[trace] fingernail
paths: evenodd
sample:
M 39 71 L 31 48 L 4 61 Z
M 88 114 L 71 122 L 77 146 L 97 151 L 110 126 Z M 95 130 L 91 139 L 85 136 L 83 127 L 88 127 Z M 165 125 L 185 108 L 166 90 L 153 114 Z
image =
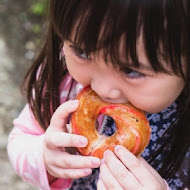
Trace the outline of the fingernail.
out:
M 119 152 L 122 148 L 122 146 L 118 145 L 116 146 L 115 146 L 114 150 L 116 151 L 114 152 Z
M 86 146 L 88 142 L 86 138 L 82 137 L 81 139 L 80 137 L 80 145 L 82 146 Z
M 101 160 L 101 165 L 105 164 L 105 161 L 103 157 Z
M 98 167 L 100 164 L 100 159 L 96 158 L 94 158 L 94 160 L 93 158 L 91 162 L 93 166 Z
M 84 169 L 84 174 L 86 175 L 90 175 L 92 173 L 92 169 Z
M 77 100 L 71 100 L 71 104 L 73 105 L 77 105 L 79 101 Z
M 110 150 L 106 150 L 104 153 L 104 157 L 107 158 L 110 156 Z

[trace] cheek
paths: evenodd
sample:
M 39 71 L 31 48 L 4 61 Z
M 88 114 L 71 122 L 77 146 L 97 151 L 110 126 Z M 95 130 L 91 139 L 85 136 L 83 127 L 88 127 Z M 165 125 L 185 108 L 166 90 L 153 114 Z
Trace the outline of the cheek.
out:
M 140 103 L 137 103 L 137 107 L 147 113 L 156 113 L 160 112 L 172 104 L 175 101 L 160 101 L 160 99 L 155 101 L 156 100 L 149 100 L 151 99 L 147 100 L 147 101 L 145 100 L 142 105 L 141 101 Z
M 137 100 L 133 100 L 130 102 L 138 108 L 146 112 L 147 113 L 157 113 L 163 110 L 169 106 L 175 101 L 177 97 L 169 98 L 165 98 L 164 96 L 160 96 L 154 97 L 148 95 L 147 97 L 137 97 L 138 99 L 139 100 L 135 99 Z
M 176 82 L 174 82 L 171 80 L 169 80 L 167 84 L 167 82 L 161 82 L 159 85 L 158 82 L 150 85 L 151 84 L 144 85 L 143 88 L 139 89 L 135 91 L 133 88 L 133 91 L 134 93 L 130 95 L 129 100 L 133 104 L 138 108 L 143 110 L 148 113 L 157 113 L 163 110 L 172 104 L 178 97 L 181 93 L 184 87 L 184 82 L 181 80 L 173 80 Z
M 76 81 L 84 86 L 90 85 L 90 77 L 88 75 L 85 67 L 80 65 L 81 64 L 77 64 L 77 63 L 72 57 L 67 55 L 68 54 L 65 54 L 65 58 L 67 67 L 69 73 Z

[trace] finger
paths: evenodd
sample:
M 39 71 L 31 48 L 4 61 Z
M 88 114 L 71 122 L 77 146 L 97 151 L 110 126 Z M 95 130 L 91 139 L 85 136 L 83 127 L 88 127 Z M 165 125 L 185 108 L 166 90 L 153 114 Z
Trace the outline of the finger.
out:
M 118 157 L 123 163 L 131 172 L 142 185 L 145 186 L 148 184 L 150 184 L 150 180 L 154 180 L 156 184 L 155 178 L 152 174 L 147 168 L 147 167 L 143 165 L 143 164 L 135 155 L 130 152 L 125 148 L 122 146 L 119 145 L 115 147 L 115 152 Z M 144 177 L 145 175 L 146 177 L 146 178 Z
M 84 137 L 76 134 L 72 134 L 63 132 L 58 132 L 50 131 L 48 130 L 44 139 L 44 142 L 47 148 L 48 147 L 50 149 L 55 149 L 63 147 L 85 147 L 88 143 L 87 139 Z
M 102 183 L 103 183 L 106 188 L 106 189 L 113 190 L 123 190 L 123 189 L 113 175 L 110 171 L 103 158 L 101 161 L 101 163 L 100 170 Z
M 104 154 L 105 161 L 109 169 L 117 180 L 119 184 L 124 188 L 122 189 L 141 189 L 142 187 L 142 186 L 138 180 L 135 177 L 125 166 L 116 156 L 112 151 L 107 150 Z
M 143 164 L 152 174 L 153 175 L 154 175 L 156 179 L 160 181 L 160 183 L 164 183 L 163 184 L 165 183 L 163 179 L 155 169 L 149 164 L 148 163 L 141 155 L 139 158 L 139 159 L 142 164 L 143 162 Z
M 66 131 L 66 130 L 65 126 L 64 128 L 62 127 L 66 125 L 66 120 L 70 113 L 71 113 L 77 110 L 77 109 L 79 105 L 79 101 L 77 100 L 72 100 L 68 101 L 60 105 L 54 113 L 52 117 L 50 123 L 50 127 L 49 125 L 50 129 L 52 126 L 55 130 L 56 129 L 60 131 L 64 131 L 62 130 Z
M 58 167 L 52 166 L 50 168 L 49 166 L 48 172 L 53 176 L 57 178 L 71 179 L 75 179 L 84 177 L 89 175 L 92 174 L 92 170 L 91 168 L 75 169 L 63 169 Z
M 107 190 L 101 178 L 101 173 L 99 176 L 99 179 L 97 183 L 97 190 Z
M 74 169 L 91 168 L 96 168 L 100 166 L 100 159 L 99 159 L 95 157 L 87 156 L 75 155 L 71 155 L 66 152 L 57 151 L 54 151 L 55 153 L 54 159 L 50 160 L 52 161 L 49 161 L 51 165 L 62 168 L 67 169 Z

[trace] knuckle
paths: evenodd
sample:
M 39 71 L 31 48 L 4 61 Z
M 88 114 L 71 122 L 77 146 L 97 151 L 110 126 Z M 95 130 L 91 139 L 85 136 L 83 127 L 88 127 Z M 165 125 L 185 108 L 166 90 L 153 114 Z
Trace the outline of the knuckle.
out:
M 141 164 L 140 163 L 138 160 L 136 160 L 130 164 L 129 169 L 133 171 L 134 170 L 135 170 L 140 167 Z
M 79 175 L 77 171 L 73 172 L 73 169 L 72 171 L 70 170 L 64 169 L 66 170 L 62 170 L 61 175 L 60 173 L 61 178 L 68 179 L 74 179 L 82 177 L 81 176 L 80 173 Z
M 121 179 L 126 179 L 127 177 L 127 173 L 125 172 L 121 172 L 118 174 L 118 178 Z
M 65 168 L 70 168 L 71 166 L 71 160 L 68 159 L 64 157 L 62 161 L 63 164 Z
M 66 179 L 73 179 L 74 178 L 73 174 L 68 171 L 64 170 L 62 176 Z
M 69 178 L 69 176 L 67 172 L 67 170 L 59 168 L 56 172 L 56 174 L 54 176 L 58 178 L 62 178 L 67 179 Z
M 53 133 L 52 135 L 46 134 L 45 138 L 44 139 L 44 144 L 45 144 L 47 148 L 51 149 L 53 146 L 54 148 L 55 142 L 56 137 L 55 139 Z
M 69 135 L 69 145 L 73 147 L 74 146 L 76 146 L 76 137 L 73 135 Z
M 118 186 L 117 188 L 116 185 L 114 183 L 110 182 L 111 183 L 108 183 L 107 187 L 109 188 L 107 189 L 114 190 L 118 190 Z

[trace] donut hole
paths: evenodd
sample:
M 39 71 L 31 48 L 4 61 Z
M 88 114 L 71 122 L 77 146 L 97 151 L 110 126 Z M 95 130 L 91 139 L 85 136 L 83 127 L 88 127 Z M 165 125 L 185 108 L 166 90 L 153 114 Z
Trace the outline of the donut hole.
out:
M 116 125 L 112 117 L 109 116 L 105 114 L 100 114 L 96 120 L 96 130 L 101 134 L 103 134 L 107 136 L 110 136 L 114 134 L 116 130 Z

